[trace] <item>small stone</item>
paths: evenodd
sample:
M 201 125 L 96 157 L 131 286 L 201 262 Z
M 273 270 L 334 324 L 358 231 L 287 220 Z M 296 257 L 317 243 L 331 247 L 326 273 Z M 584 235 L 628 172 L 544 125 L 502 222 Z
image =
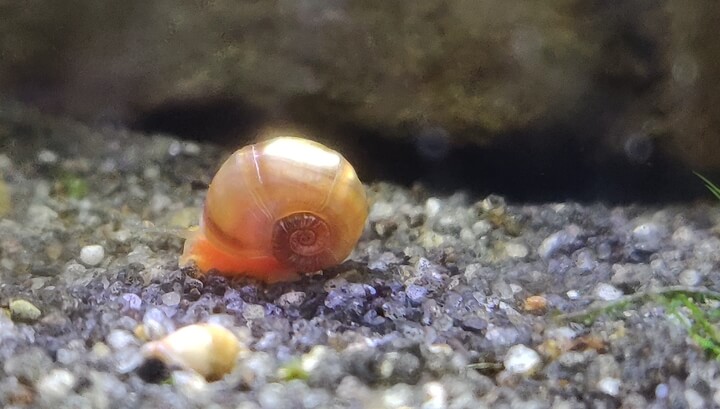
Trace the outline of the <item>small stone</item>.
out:
M 378 201 L 371 206 L 368 218 L 371 222 L 377 222 L 383 220 L 392 218 L 397 210 L 391 203 L 380 201 Z
M 393 233 L 397 230 L 398 226 L 396 222 L 391 220 L 380 220 L 374 224 L 374 229 L 378 236 L 384 238 L 390 237 Z
M 566 292 L 566 296 L 571 300 L 575 300 L 579 298 L 580 297 L 580 293 L 576 290 L 570 290 Z
M 33 204 L 28 207 L 27 213 L 27 217 L 30 225 L 34 226 L 43 227 L 53 222 L 59 218 L 58 213 L 52 209 L 46 206 L 37 204 Z
M 680 226 L 672 235 L 672 239 L 676 244 L 681 245 L 690 245 L 696 241 L 697 241 L 697 235 L 694 230 L 687 226 Z
M 406 294 L 409 300 L 413 303 L 417 305 L 421 304 L 425 300 L 427 296 L 428 292 L 427 288 L 415 284 L 411 284 L 406 287 Z
M 297 307 L 301 305 L 305 301 L 306 297 L 306 293 L 299 291 L 291 291 L 281 295 L 278 300 L 278 305 L 285 307 Z
M 252 320 L 257 320 L 261 319 L 265 317 L 265 310 L 262 305 L 254 304 L 245 304 L 244 309 L 242 314 L 245 319 L 249 321 Z
M 524 244 L 518 243 L 506 243 L 504 248 L 506 253 L 509 258 L 517 259 L 521 259 L 526 257 L 529 253 L 529 249 Z
M 87 245 L 82 248 L 80 252 L 80 258 L 81 262 L 89 266 L 95 266 L 101 263 L 105 256 L 104 248 L 100 245 Z
M 512 374 L 526 375 L 530 375 L 539 369 L 542 362 L 540 356 L 536 351 L 521 344 L 519 344 L 511 347 L 507 352 L 504 359 L 504 364 L 505 370 Z
M 156 166 L 150 165 L 144 169 L 143 174 L 144 178 L 149 179 L 157 179 L 160 175 L 160 170 L 158 166 Z
M 617 288 L 612 285 L 605 283 L 599 283 L 595 288 L 592 293 L 601 300 L 608 301 L 613 301 L 617 300 L 623 296 L 623 292 Z
M 597 385 L 598 390 L 610 396 L 614 397 L 618 396 L 620 392 L 621 380 L 617 378 L 611 377 L 605 377 L 600 380 Z
M 107 335 L 106 340 L 107 344 L 114 350 L 122 350 L 127 348 L 131 346 L 137 346 L 137 341 L 133 334 L 128 331 L 120 329 L 114 329 Z
M 573 351 L 563 353 L 557 358 L 557 362 L 564 367 L 569 368 L 578 368 L 586 366 L 588 358 L 581 352 Z
M 470 243 L 471 243 L 475 242 L 476 238 L 472 230 L 466 227 L 463 227 L 460 232 L 460 239 L 465 242 Z
M 488 329 L 485 334 L 485 338 L 492 343 L 496 347 L 508 345 L 511 345 L 517 342 L 519 337 L 519 332 L 516 328 L 510 327 L 499 327 L 495 326 Z M 452 325 L 452 322 L 449 323 Z
M 201 150 L 199 145 L 195 143 L 189 142 L 184 142 L 183 146 L 183 150 L 186 155 L 191 156 L 195 156 L 199 154 Z
M 644 223 L 639 225 L 633 230 L 632 235 L 635 242 L 635 247 L 644 251 L 653 252 L 660 249 L 661 242 L 666 233 L 663 227 L 655 223 L 649 222 L 651 223 Z
M 693 269 L 684 269 L 679 275 L 678 279 L 680 284 L 691 287 L 699 285 L 702 281 L 703 277 L 697 270 Z
M 5 171 L 7 171 L 11 169 L 13 165 L 11 159 L 5 154 L 0 154 L 0 170 Z
M 293 407 L 292 402 L 284 385 L 277 383 L 269 383 L 262 386 L 257 393 L 257 399 L 263 409 L 277 408 L 280 409 L 289 409 Z
M 425 204 L 425 212 L 428 218 L 435 217 L 440 211 L 442 207 L 442 203 L 440 199 L 436 198 L 428 198 Z
M 141 338 L 148 340 L 157 340 L 175 331 L 175 326 L 172 320 L 168 318 L 166 314 L 161 309 L 153 307 L 148 309 L 143 316 L 142 325 L 143 335 Z
M 26 322 L 30 323 L 35 321 L 39 319 L 42 313 L 40 309 L 30 302 L 22 299 L 18 299 L 10 302 L 9 307 L 11 314 L 12 320 L 18 322 Z
M 168 154 L 173 157 L 177 156 L 182 153 L 183 149 L 181 142 L 177 141 L 173 141 L 168 147 Z
M 58 156 L 55 152 L 45 149 L 43 149 L 38 153 L 37 158 L 38 161 L 43 164 L 53 164 L 57 162 L 58 160 Z
M 646 264 L 631 264 L 615 264 L 612 266 L 613 274 L 611 281 L 612 284 L 620 286 L 625 286 L 636 287 L 649 282 L 653 275 L 651 267 Z
M 382 395 L 383 406 L 389 408 L 406 408 L 413 407 L 414 396 L 414 392 L 409 385 L 401 384 L 395 384 L 384 391 Z
M 188 397 L 195 397 L 206 393 L 208 386 L 207 380 L 201 374 L 191 371 L 173 371 L 171 375 L 172 380 L 172 384 L 176 386 L 181 393 Z
M 596 252 L 598 259 L 603 260 L 607 260 L 612 254 L 613 249 L 611 244 L 606 242 L 602 242 L 598 244 L 596 248 Z
M 487 321 L 479 317 L 469 317 L 462 320 L 461 324 L 461 328 L 467 331 L 474 332 L 481 332 L 485 330 L 488 326 Z
M 164 305 L 171 306 L 176 306 L 180 303 L 181 299 L 181 295 L 177 292 L 173 291 L 164 294 L 160 297 Z
M 656 386 L 655 391 L 655 395 L 657 399 L 662 400 L 666 399 L 668 397 L 669 393 L 669 389 L 668 385 L 664 383 L 661 383 Z
M 108 345 L 102 342 L 96 342 L 92 347 L 90 353 L 92 357 L 99 359 L 105 359 L 110 356 L 112 352 L 108 346 Z
M 547 306 L 547 299 L 542 296 L 537 295 L 535 296 L 531 296 L 526 299 L 523 306 L 524 310 L 530 312 L 536 312 L 545 310 Z
M 706 407 L 704 399 L 700 393 L 693 389 L 687 389 L 682 393 L 688 405 L 688 409 L 702 409 Z
M 4 376 L 12 376 L 23 380 L 29 384 L 33 384 L 39 381 L 40 378 L 48 373 L 48 369 L 52 367 L 53 361 L 43 349 L 35 347 L 31 348 L 23 352 L 13 354 L 4 362 L 3 367 L 5 372 Z
M 122 295 L 123 305 L 128 309 L 135 310 L 139 310 L 142 305 L 142 299 L 138 295 L 131 293 L 127 293 Z
M 464 276 L 467 282 L 474 280 L 472 279 L 480 278 L 485 272 L 482 265 L 477 263 L 467 265 L 465 269 Z
M 558 252 L 571 246 L 575 241 L 580 233 L 580 230 L 577 226 L 571 225 L 564 229 L 552 234 L 545 239 L 540 245 L 537 250 L 539 256 L 544 259 L 548 259 Z
M 368 267 L 373 270 L 385 270 L 391 265 L 400 263 L 401 259 L 391 252 L 384 252 L 376 257 L 369 259 L 368 262 Z
M 443 409 L 447 408 L 447 402 L 448 394 L 446 389 L 441 382 L 432 381 L 427 383 L 423 386 L 423 390 L 425 394 L 425 400 L 422 406 L 422 409 Z
M 43 376 L 39 381 L 36 387 L 40 398 L 47 402 L 51 402 L 62 401 L 72 390 L 76 382 L 76 377 L 69 371 L 62 369 L 53 369 L 48 374 Z
M 489 233 L 492 229 L 492 225 L 489 221 L 485 220 L 481 220 L 479 221 L 474 223 L 471 228 L 472 232 L 477 236 L 483 236 Z
M 174 203 L 173 199 L 166 195 L 160 193 L 156 193 L 150 198 L 149 205 L 150 211 L 154 214 L 165 214 L 168 208 L 170 208 Z
M 384 354 L 378 365 L 377 372 L 380 378 L 389 382 L 398 383 L 405 383 L 412 384 L 416 382 L 421 374 L 421 360 L 416 356 L 407 352 L 390 352 Z
M 45 251 L 46 255 L 52 260 L 56 260 L 62 255 L 63 247 L 61 243 L 57 242 L 52 242 L 46 246 Z

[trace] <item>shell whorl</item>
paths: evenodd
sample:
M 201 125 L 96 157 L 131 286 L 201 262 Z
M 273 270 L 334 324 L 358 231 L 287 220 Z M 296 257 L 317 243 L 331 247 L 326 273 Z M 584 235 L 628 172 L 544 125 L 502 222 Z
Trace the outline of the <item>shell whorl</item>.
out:
M 329 252 L 331 235 L 330 228 L 326 222 L 318 215 L 308 212 L 295 212 L 276 221 L 273 226 L 272 241 L 273 254 L 280 262 L 294 267 L 303 272 L 309 272 L 316 271 L 336 262 L 335 257 Z

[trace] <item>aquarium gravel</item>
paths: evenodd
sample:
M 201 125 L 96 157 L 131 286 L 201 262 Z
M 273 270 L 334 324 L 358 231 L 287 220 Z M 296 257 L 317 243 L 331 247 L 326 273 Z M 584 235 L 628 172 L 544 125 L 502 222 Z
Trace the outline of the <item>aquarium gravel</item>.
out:
M 720 284 L 720 207 L 711 202 L 670 205 L 610 205 L 599 203 L 508 203 L 502 196 L 438 195 L 417 186 L 408 188 L 381 182 L 369 183 L 370 215 L 363 236 L 347 262 L 296 282 L 267 285 L 249 280 L 197 275 L 192 268 L 178 269 L 185 228 L 196 223 L 208 181 L 229 152 L 210 145 L 180 141 L 168 136 L 135 134 L 118 127 L 90 127 L 5 104 L 0 111 L 0 169 L 12 207 L 0 220 L 0 406 L 7 408 L 227 408 L 252 409 L 337 408 L 699 408 L 720 406 L 720 365 L 714 352 L 714 316 Z M 243 348 L 232 371 L 217 382 L 143 356 L 142 346 L 187 325 L 208 322 L 223 326 L 236 335 Z

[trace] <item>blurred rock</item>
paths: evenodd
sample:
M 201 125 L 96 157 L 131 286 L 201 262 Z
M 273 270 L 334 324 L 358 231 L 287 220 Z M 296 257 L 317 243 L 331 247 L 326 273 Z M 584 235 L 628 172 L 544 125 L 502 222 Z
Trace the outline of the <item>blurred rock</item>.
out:
M 513 193 L 521 199 L 540 197 L 553 188 L 571 190 L 576 198 L 624 198 L 633 193 L 686 198 L 702 191 L 686 168 L 720 172 L 717 82 L 720 48 L 713 40 L 720 6 L 698 0 L 665 6 L 654 2 L 588 2 L 565 0 L 531 3 L 514 0 L 396 3 L 377 1 L 277 0 L 262 2 L 219 0 L 180 4 L 168 0 L 130 1 L 108 6 L 85 0 L 54 5 L 34 0 L 0 4 L 3 23 L 0 28 L 0 93 L 50 112 L 61 113 L 93 123 L 126 125 L 146 131 L 160 131 L 198 139 L 219 138 L 236 147 L 263 125 L 294 124 L 321 140 L 339 134 L 364 175 L 381 169 L 403 184 L 424 175 L 438 186 L 458 185 L 466 174 L 496 174 L 495 180 L 463 182 L 485 191 L 523 184 L 529 173 L 543 174 L 542 181 Z M 393 227 L 380 224 L 379 235 L 386 235 Z

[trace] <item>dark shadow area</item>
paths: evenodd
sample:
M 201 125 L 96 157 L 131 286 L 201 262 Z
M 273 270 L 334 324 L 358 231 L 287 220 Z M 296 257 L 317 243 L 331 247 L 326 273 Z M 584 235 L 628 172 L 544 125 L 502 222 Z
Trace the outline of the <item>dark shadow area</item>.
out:
M 419 181 L 432 192 L 446 195 L 461 189 L 477 197 L 498 193 L 513 202 L 557 202 L 569 200 L 584 202 L 602 201 L 610 204 L 631 203 L 663 203 L 686 202 L 702 198 L 713 198 L 692 170 L 677 165 L 670 159 L 655 155 L 642 163 L 634 163 L 620 155 L 607 157 L 598 162 L 593 155 L 593 148 L 574 144 L 572 135 L 555 131 L 553 136 L 559 143 L 552 147 L 541 148 L 528 144 L 528 140 L 548 140 L 549 135 L 510 135 L 500 138 L 503 142 L 487 148 L 469 145 L 451 147 L 443 158 L 431 160 L 420 154 L 416 145 L 408 141 L 390 140 L 379 135 L 364 134 L 360 145 L 343 151 L 365 181 L 383 180 L 408 185 Z M 719 175 L 707 175 L 712 180 L 720 180 Z
M 514 202 L 558 202 L 570 200 L 584 202 L 602 201 L 610 204 L 631 203 L 661 203 L 686 202 L 701 198 L 712 199 L 702 182 L 688 169 L 661 155 L 654 148 L 641 163 L 621 154 L 601 153 L 608 148 L 591 144 L 602 139 L 600 134 L 606 131 L 601 123 L 590 123 L 580 118 L 575 118 L 584 125 L 582 129 L 553 128 L 538 131 L 532 134 L 520 133 L 496 137 L 499 143 L 485 147 L 469 144 L 451 144 L 440 138 L 427 138 L 422 135 L 391 136 L 351 126 L 332 132 L 343 136 L 330 143 L 352 163 L 364 182 L 385 181 L 408 186 L 419 182 L 433 194 L 449 194 L 461 189 L 478 198 L 490 194 L 499 194 Z M 268 120 L 258 110 L 228 98 L 216 98 L 200 101 L 188 101 L 167 106 L 138 118 L 132 125 L 133 129 L 145 132 L 164 132 L 186 138 L 216 143 L 232 148 L 254 139 L 254 133 Z M 595 128 L 594 135 L 587 135 L 589 128 Z M 706 175 L 712 180 L 720 180 L 716 175 Z M 581 131 L 584 136 L 582 142 L 577 136 Z
M 130 124 L 131 129 L 149 133 L 156 132 L 171 134 L 186 139 L 200 140 L 220 144 L 238 140 L 236 135 L 248 135 L 266 120 L 265 115 L 259 110 L 242 102 L 236 98 L 218 96 L 201 99 L 193 99 L 166 104 L 155 110 L 139 114 Z

